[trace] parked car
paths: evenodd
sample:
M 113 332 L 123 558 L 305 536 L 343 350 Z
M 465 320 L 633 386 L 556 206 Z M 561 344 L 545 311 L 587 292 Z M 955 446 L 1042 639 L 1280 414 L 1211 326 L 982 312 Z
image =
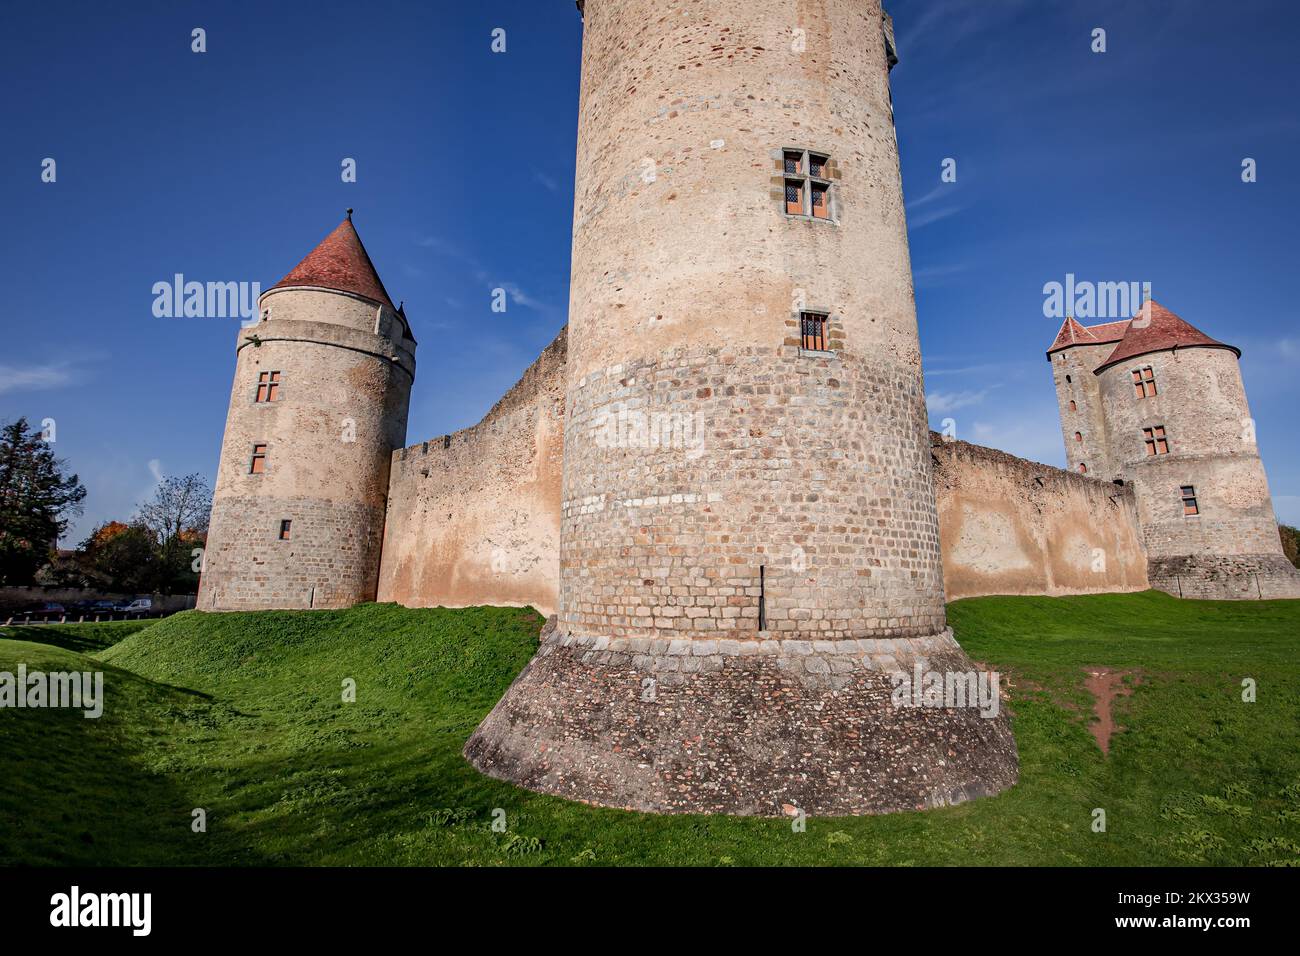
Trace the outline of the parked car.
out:
M 151 598 L 137 598 L 129 602 L 119 605 L 115 610 L 128 614 L 143 614 L 152 612 L 153 607 Z
M 29 613 L 34 616 L 42 616 L 46 617 L 65 614 L 66 610 L 62 604 L 55 602 L 41 602 L 33 606 Z
M 117 602 L 110 600 L 96 600 L 88 604 L 86 608 L 86 612 L 95 614 L 112 613 L 117 609 Z

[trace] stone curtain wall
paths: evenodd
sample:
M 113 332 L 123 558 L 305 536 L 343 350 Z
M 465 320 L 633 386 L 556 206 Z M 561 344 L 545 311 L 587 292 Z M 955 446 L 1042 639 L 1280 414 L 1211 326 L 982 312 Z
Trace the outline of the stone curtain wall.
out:
M 946 442 L 932 432 L 946 599 L 996 594 L 1054 595 L 1145 590 L 1148 586 L 1147 569 L 1132 488 L 1024 460 L 996 450 L 958 441 Z
M 549 616 L 557 607 L 566 335 L 564 330 L 479 424 L 451 435 L 447 448 L 442 437 L 394 453 L 377 599 L 412 606 L 530 605 Z

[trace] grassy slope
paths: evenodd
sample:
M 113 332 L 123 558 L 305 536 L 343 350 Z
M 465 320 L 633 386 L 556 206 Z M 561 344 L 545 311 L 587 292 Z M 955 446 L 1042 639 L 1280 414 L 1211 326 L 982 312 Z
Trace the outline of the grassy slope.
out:
M 50 711 L 0 711 L 0 862 L 394 864 L 847 864 L 998 864 L 1279 863 L 1300 861 L 1300 662 L 1300 602 L 1190 603 L 1148 593 L 1059 599 L 983 598 L 950 605 L 951 622 L 971 655 L 998 668 L 1011 679 L 1023 781 L 997 798 L 920 814 L 811 820 L 804 834 L 780 820 L 648 816 L 583 806 L 520 790 L 478 775 L 460 757 L 461 744 L 532 653 L 541 618 L 533 612 L 495 608 L 414 610 L 371 604 L 347 611 L 175 616 L 129 636 L 94 659 L 38 644 L 0 641 L 0 670 L 12 670 L 20 659 L 45 669 L 106 668 L 108 705 L 101 721 Z M 1081 685 L 1088 665 L 1141 671 L 1131 697 L 1116 702 L 1120 733 L 1104 759 L 1086 729 L 1090 700 Z M 1241 677 L 1258 679 L 1259 702 L 1240 702 Z M 192 808 L 208 809 L 208 834 L 190 833 Z M 507 833 L 494 833 L 488 825 L 493 807 L 506 810 Z M 1091 833 L 1092 809 L 1106 809 L 1108 832 Z M 343 679 L 357 681 L 357 703 L 341 703 Z

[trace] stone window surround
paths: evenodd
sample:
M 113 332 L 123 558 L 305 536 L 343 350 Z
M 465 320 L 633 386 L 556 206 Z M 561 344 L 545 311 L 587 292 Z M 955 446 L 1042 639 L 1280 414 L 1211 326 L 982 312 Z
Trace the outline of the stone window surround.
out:
M 1149 364 L 1130 369 L 1130 375 L 1136 390 L 1143 394 L 1135 394 L 1135 400 L 1139 401 L 1159 395 L 1156 385 L 1153 366 Z M 1150 394 L 1146 394 L 1148 384 L 1150 388 Z
M 247 477 L 259 477 L 270 472 L 270 459 L 271 443 L 267 441 L 254 441 L 247 460 L 248 464 L 246 473 Z M 261 472 L 253 471 L 253 463 L 255 458 L 260 457 L 255 453 L 258 447 L 264 448 L 261 455 L 262 461 L 262 467 Z
M 825 350 L 810 350 L 802 347 L 801 324 L 802 314 L 815 314 L 825 316 L 825 332 L 828 346 L 833 338 L 842 336 L 843 326 L 838 314 L 828 307 L 815 304 L 807 304 L 791 313 L 792 318 L 787 322 L 787 326 L 792 326 L 799 342 L 798 353 L 801 357 L 837 357 L 837 351 L 831 347 Z
M 1145 458 L 1162 458 L 1173 454 L 1172 439 L 1166 426 L 1162 424 L 1151 424 L 1139 427 L 1141 432 L 1143 450 Z M 1164 451 L 1159 450 L 1162 443 L 1164 447 Z
M 284 401 L 284 382 L 282 378 L 274 382 L 277 386 L 276 398 L 259 401 L 257 397 L 260 386 L 271 384 L 269 380 L 264 383 L 259 380 L 263 370 L 259 369 L 257 372 L 259 379 L 254 382 L 253 396 L 246 404 L 254 406 L 261 406 L 274 405 Z M 283 376 L 283 369 L 267 369 L 268 377 L 271 372 Z
M 825 172 L 829 174 L 834 171 L 834 162 L 829 151 L 812 148 L 789 145 L 781 147 L 773 153 L 780 170 L 781 194 L 780 208 L 783 218 L 793 221 L 807 221 L 839 225 L 839 214 L 837 192 L 834 178 L 813 177 L 810 170 L 809 157 L 813 155 L 826 158 Z M 805 214 L 792 214 L 787 211 L 784 196 L 785 180 L 796 178 L 805 184 L 803 200 Z M 827 217 L 818 217 L 811 214 L 811 184 L 825 185 L 826 189 Z M 797 176 L 789 176 L 785 173 L 784 164 L 786 153 L 800 153 L 802 157 L 802 167 L 804 171 Z

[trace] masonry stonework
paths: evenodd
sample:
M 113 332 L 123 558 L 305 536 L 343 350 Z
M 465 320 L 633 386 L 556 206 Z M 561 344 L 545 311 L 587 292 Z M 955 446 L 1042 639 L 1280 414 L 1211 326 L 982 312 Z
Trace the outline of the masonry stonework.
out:
M 582 653 L 549 643 L 472 736 L 465 753 L 482 771 L 548 792 L 660 812 L 780 813 L 784 793 L 809 813 L 878 812 L 951 801 L 1004 789 L 1016 780 L 1015 750 L 1007 722 L 940 708 L 905 730 L 887 697 L 888 678 L 856 672 L 849 662 L 859 640 L 939 642 L 946 666 L 973 669 L 946 632 L 939 534 L 888 72 L 891 55 L 876 0 L 667 2 L 588 0 L 585 11 L 571 290 L 560 563 L 559 640 L 596 643 Z M 787 641 L 817 641 L 848 670 L 831 682 L 788 649 Z M 666 660 L 636 663 L 634 653 L 595 649 L 604 641 L 667 643 Z M 803 338 L 802 313 L 824 317 L 824 335 Z M 800 733 L 818 713 L 842 718 L 824 732 Z M 844 761 L 853 747 L 902 759 Z M 765 650 L 716 658 L 718 642 Z M 701 664 L 687 671 L 671 668 L 679 656 Z M 803 29 L 806 48 L 787 42 Z
M 392 450 L 404 441 L 410 387 L 413 380 L 415 343 L 404 315 L 394 308 L 377 280 L 349 218 L 277 286 L 260 297 L 261 322 L 238 331 L 234 378 L 197 601 L 200 610 L 345 607 L 375 598 Z M 363 281 L 336 268 L 341 260 L 371 269 Z M 265 453 L 255 469 L 255 448 Z
M 1099 475 L 1133 487 L 1151 586 L 1181 597 L 1220 599 L 1300 598 L 1300 576 L 1284 555 L 1238 361 L 1240 350 L 1211 338 L 1159 304 L 1150 300 L 1132 320 L 1087 328 L 1068 318 L 1048 355 L 1057 385 L 1068 454 L 1076 451 L 1070 434 L 1074 421 L 1087 420 L 1098 440 L 1089 442 L 1087 453 L 1096 460 Z M 1061 379 L 1066 370 L 1080 382 L 1073 391 L 1062 390 Z M 1077 396 L 1078 408 L 1069 408 L 1067 396 Z
M 1300 597 L 1300 577 L 1283 557 L 1235 351 L 1151 302 L 1135 320 L 1086 327 L 1068 318 L 1050 349 L 1068 472 L 929 433 L 888 75 L 897 58 L 891 23 L 874 0 L 586 0 L 568 326 L 477 426 L 403 448 L 416 344 L 402 307 L 394 307 L 349 218 L 260 300 L 261 322 L 241 331 L 198 603 L 200 610 L 343 607 L 375 599 L 410 605 L 529 604 L 551 614 L 539 651 L 467 742 L 465 756 L 484 773 L 573 799 L 652 812 L 870 814 L 943 805 L 1003 791 L 1017 782 L 1018 760 L 1005 709 L 985 716 L 971 706 L 901 707 L 891 691 L 912 667 L 953 676 L 979 672 L 946 628 L 945 599 L 987 594 L 1071 594 L 1160 588 L 1186 598 Z M 1169 445 L 1149 454 L 1147 428 Z M 1135 392 L 1135 372 L 1155 383 Z
M 561 333 L 478 425 L 399 450 L 393 456 L 377 599 L 412 606 L 532 605 L 547 616 L 555 612 L 557 602 L 564 411 L 565 331 Z
M 1146 590 L 1148 584 L 1147 565 L 1133 488 L 1017 458 L 1000 451 L 958 441 L 949 441 L 931 433 L 947 600 L 995 594 L 1060 595 Z

